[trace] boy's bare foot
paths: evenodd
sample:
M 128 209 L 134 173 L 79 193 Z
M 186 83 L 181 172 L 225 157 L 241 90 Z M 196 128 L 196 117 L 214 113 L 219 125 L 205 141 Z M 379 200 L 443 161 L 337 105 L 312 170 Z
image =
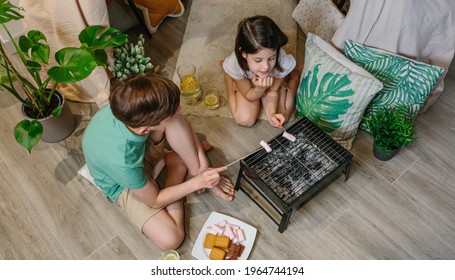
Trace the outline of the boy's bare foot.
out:
M 232 201 L 234 197 L 234 186 L 230 179 L 224 176 L 222 176 L 220 181 L 218 185 L 210 189 L 211 192 L 215 195 L 221 198 L 226 201 Z

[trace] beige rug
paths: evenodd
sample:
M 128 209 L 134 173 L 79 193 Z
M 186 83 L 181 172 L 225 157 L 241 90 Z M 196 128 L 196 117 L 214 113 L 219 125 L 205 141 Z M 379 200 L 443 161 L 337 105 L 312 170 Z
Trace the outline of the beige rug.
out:
M 237 25 L 243 18 L 261 14 L 271 17 L 288 37 L 289 41 L 285 48 L 287 52 L 293 54 L 296 58 L 297 24 L 291 16 L 297 1 L 265 0 L 193 0 L 182 44 L 177 62 L 177 66 L 184 63 L 193 63 L 197 68 L 196 77 L 203 90 L 209 87 L 216 87 L 222 96 L 222 106 L 215 110 L 207 109 L 203 102 L 194 106 L 182 105 L 182 112 L 187 115 L 232 117 L 228 108 L 223 78 L 223 70 L 218 62 L 228 56 L 233 50 Z M 179 84 L 178 74 L 174 73 L 173 81 Z

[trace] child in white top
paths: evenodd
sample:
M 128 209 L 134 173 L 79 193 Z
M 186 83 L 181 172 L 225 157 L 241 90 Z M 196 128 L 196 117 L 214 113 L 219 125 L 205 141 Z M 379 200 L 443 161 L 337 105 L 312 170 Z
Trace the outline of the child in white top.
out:
M 234 52 L 224 60 L 223 65 L 229 107 L 234 118 L 237 123 L 244 126 L 251 126 L 255 124 L 260 111 L 261 102 L 270 125 L 281 128 L 293 112 L 295 104 L 295 96 L 300 76 L 301 67 L 296 68 L 295 58 L 290 54 L 286 54 L 282 47 L 287 44 L 288 38 L 270 18 L 265 16 L 254 16 L 241 21 L 238 26 Z

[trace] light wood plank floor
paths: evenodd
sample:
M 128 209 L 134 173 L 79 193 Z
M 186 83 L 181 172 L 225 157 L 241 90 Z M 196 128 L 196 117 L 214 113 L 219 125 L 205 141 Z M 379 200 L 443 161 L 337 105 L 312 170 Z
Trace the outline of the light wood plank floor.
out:
M 208 193 L 190 195 L 187 200 L 186 215 L 187 238 L 178 250 L 184 259 L 193 259 L 191 251 L 200 229 L 211 212 L 216 211 L 238 218 L 258 229 L 258 235 L 249 259 L 455 259 L 455 147 L 454 143 L 455 69 L 453 64 L 446 78 L 445 90 L 438 103 L 417 119 L 418 140 L 415 144 L 403 150 L 390 162 L 380 162 L 374 158 L 371 150 L 372 138 L 360 131 L 353 146 L 354 160 L 350 178 L 347 182 L 341 177 L 299 210 L 292 218 L 287 230 L 281 234 L 274 223 L 251 201 L 240 191 L 233 202 L 223 202 Z M 12 131 L 15 123 L 20 119 L 19 104 L 7 95 L 0 98 L 0 198 L 0 259 L 157 259 L 161 251 L 149 241 L 127 220 L 116 206 L 108 202 L 98 190 L 76 173 L 84 164 L 81 143 L 84 128 L 98 108 L 92 104 L 70 103 L 80 123 L 73 135 L 64 141 L 54 144 L 40 143 L 30 155 L 14 141 Z M 251 128 L 241 128 L 230 119 L 196 117 L 190 116 L 189 120 L 202 139 L 215 145 L 216 149 L 208 154 L 214 167 L 228 163 L 256 149 L 260 140 L 268 140 L 280 132 L 262 121 Z M 166 19 L 147 45 L 154 65 L 160 65 L 162 74 L 170 78 L 173 74 L 191 2 L 183 1 L 188 10 L 182 17 Z M 232 180 L 236 179 L 239 165 L 235 164 L 226 173 Z M 302 62 L 303 48 L 301 32 L 298 59 Z M 133 38 L 141 29 L 134 29 L 130 33 Z

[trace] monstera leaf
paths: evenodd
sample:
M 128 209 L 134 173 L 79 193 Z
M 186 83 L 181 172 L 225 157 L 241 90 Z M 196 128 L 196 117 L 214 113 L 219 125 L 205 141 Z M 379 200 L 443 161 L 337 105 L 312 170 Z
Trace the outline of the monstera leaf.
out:
M 113 28 L 107 28 L 97 25 L 92 26 L 88 26 L 80 32 L 79 37 L 81 44 L 80 48 L 69 47 L 61 49 L 55 53 L 55 59 L 59 65 L 49 69 L 48 74 L 54 80 L 61 83 L 73 83 L 87 78 L 96 67 L 97 66 L 104 66 L 107 60 L 107 56 L 105 49 L 109 47 L 113 47 L 121 45 L 127 42 L 127 35 L 119 32 Z
M 86 49 L 94 58 L 98 66 L 104 66 L 107 61 L 107 55 L 105 49 L 111 47 L 119 46 L 125 44 L 127 41 L 127 34 L 119 33 L 117 29 L 113 28 L 107 28 L 107 30 L 104 26 L 96 25 L 86 27 L 80 34 L 78 38 L 82 45 L 82 48 Z
M 22 18 L 24 17 L 19 13 L 19 8 L 11 4 L 9 1 L 5 0 L 0 0 L 0 24 L 3 24 L 8 22 L 12 20 L 18 20 Z
M 19 39 L 19 46 L 21 50 L 26 56 L 31 58 L 33 62 L 47 64 L 49 60 L 50 52 L 50 48 L 47 44 L 47 39 L 43 33 L 36 30 L 32 30 L 28 32 L 27 36 L 22 35 Z
M 319 82 L 318 77 L 319 69 L 321 65 L 317 64 L 313 69 L 309 71 L 306 77 L 302 80 L 296 103 L 298 115 L 307 117 L 325 131 L 329 133 L 340 127 L 343 122 L 343 117 L 352 105 L 352 103 L 349 98 L 355 93 L 352 89 L 345 89 L 351 82 L 347 74 L 336 74 L 328 72 L 322 76 Z
M 59 50 L 55 55 L 56 60 L 59 65 L 53 67 L 48 70 L 48 75 L 53 79 L 58 82 L 63 83 L 71 83 L 75 82 L 80 81 L 88 77 L 96 67 L 97 64 L 91 54 L 87 50 L 78 48 L 71 48 L 70 47 Z

